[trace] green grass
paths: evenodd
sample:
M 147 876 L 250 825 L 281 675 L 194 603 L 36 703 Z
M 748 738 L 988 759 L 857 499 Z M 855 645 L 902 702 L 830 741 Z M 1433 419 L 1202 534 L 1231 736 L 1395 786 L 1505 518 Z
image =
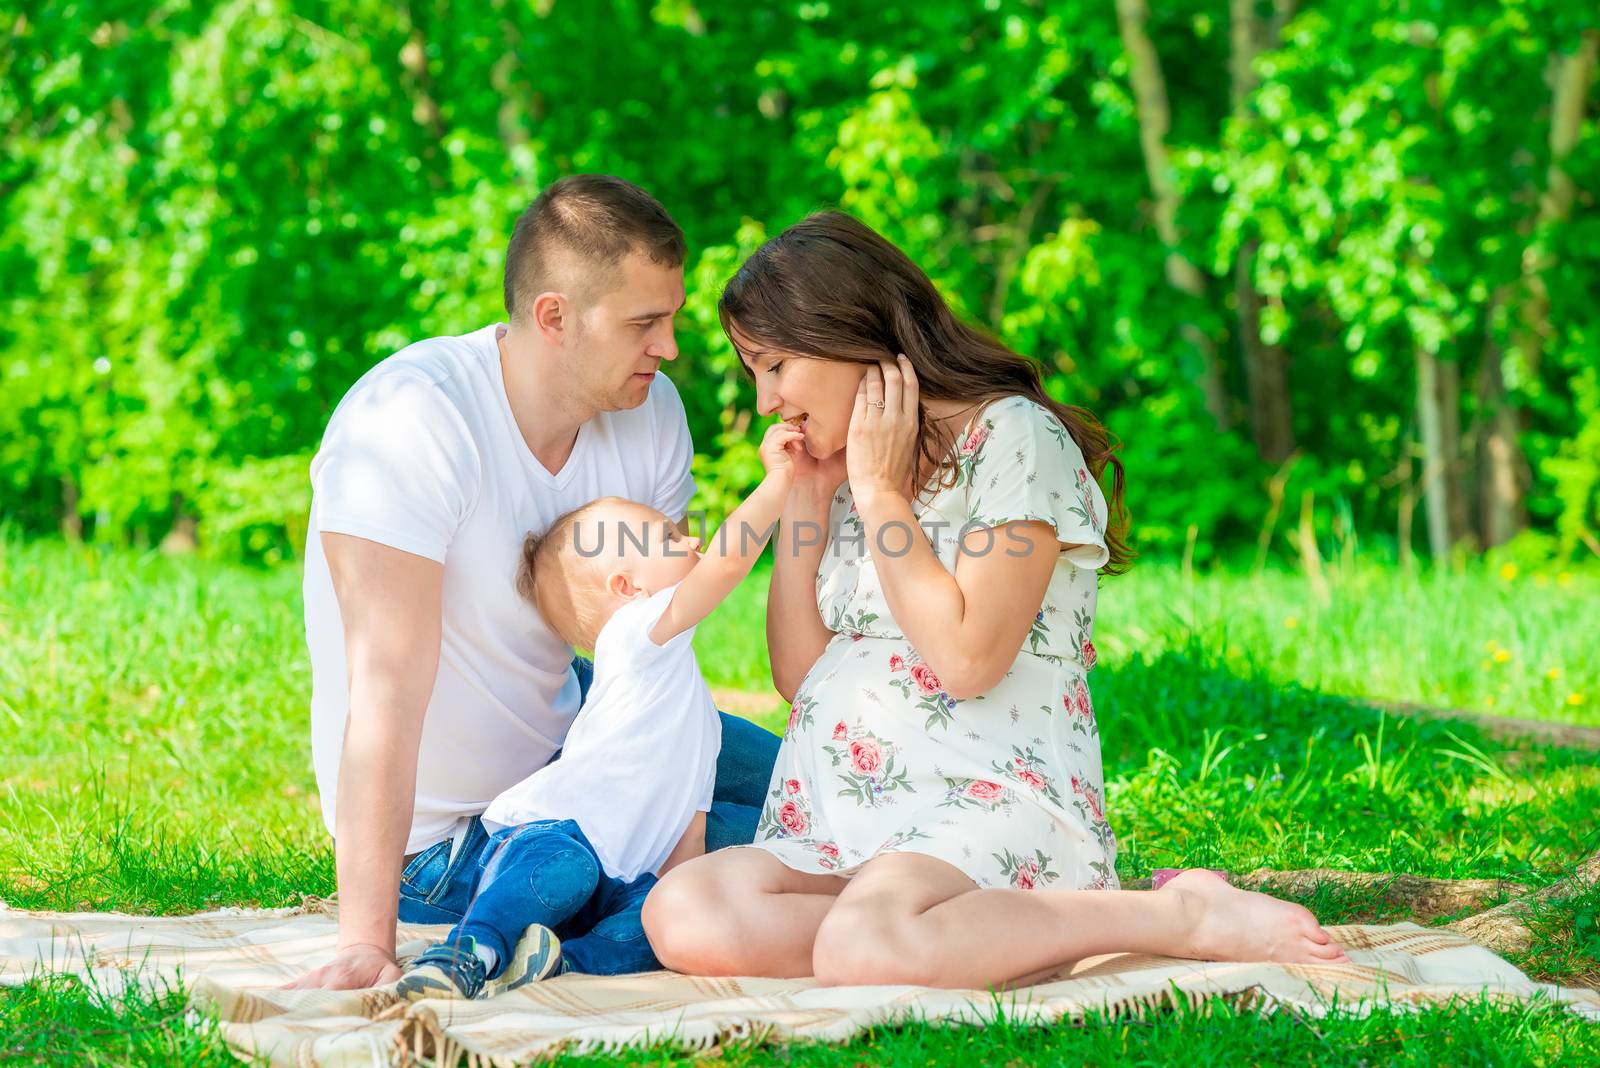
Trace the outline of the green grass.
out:
M 1236 672 L 1348 696 L 1408 702 L 1585 725 L 1600 723 L 1600 568 L 1529 574 L 1477 568 L 1464 572 L 1407 575 L 1385 566 L 1354 564 L 1328 572 L 1326 601 L 1299 573 L 1271 570 L 1258 574 L 1227 572 L 1188 577 L 1175 567 L 1137 567 L 1126 577 L 1102 582 L 1097 642 L 1105 659 L 1117 662 L 1134 653 L 1193 652 L 1197 643 L 1211 660 Z
M 172 1065 L 201 1066 L 239 1064 L 217 1030 L 188 1013 L 183 988 L 176 985 L 152 990 L 131 985 L 123 997 L 109 997 L 70 976 L 52 976 L 0 993 L 0 1065 Z
M 1318 867 L 1549 882 L 1600 845 L 1600 768 L 1594 754 L 1491 740 L 1469 724 L 1386 717 L 1353 699 L 1400 699 L 1587 724 L 1600 724 L 1600 574 L 1505 578 L 1489 571 L 1407 577 L 1375 567 L 1334 571 L 1325 603 L 1294 572 L 1188 577 L 1178 568 L 1148 563 L 1103 587 L 1094 688 L 1104 741 L 1110 815 L 1121 839 L 1120 874 L 1129 879 L 1159 866 Z M 0 538 L 0 899 L 17 908 L 182 912 L 228 905 L 282 905 L 334 890 L 331 850 L 317 810 L 306 725 L 308 686 L 297 573 Z M 1352 1060 L 1367 1045 L 1416 1060 L 1557 1062 L 1595 1046 L 1597 1031 L 1555 1015 L 1475 1007 L 1414 1017 L 1307 1024 L 1220 1012 L 1207 1021 L 1183 1015 L 1048 1031 L 908 1027 L 836 1048 L 730 1049 L 729 1059 L 803 1064 L 1164 1060 L 1198 1050 L 1222 1057 Z M 24 1041 L 41 1021 L 83 1038 L 71 1060 L 154 1063 L 226 1060 L 218 1041 L 156 997 L 106 1006 L 70 982 L 49 979 L 0 996 L 0 1060 L 37 1058 Z M 764 576 L 758 574 L 697 633 L 701 664 L 715 687 L 768 693 L 763 630 Z M 1535 947 L 1517 963 L 1542 979 L 1592 983 L 1600 979 L 1600 898 L 1593 892 L 1540 916 Z M 1370 896 L 1322 891 L 1307 902 L 1327 922 L 1398 919 Z M 781 722 L 781 702 L 773 694 L 762 720 Z
M 872 1029 L 848 1044 L 796 1043 L 777 1050 L 755 1043 L 735 1043 L 699 1055 L 661 1046 L 603 1055 L 566 1055 L 560 1060 L 577 1068 L 630 1065 L 710 1066 L 784 1065 L 796 1068 L 859 1068 L 864 1065 L 922 1068 L 926 1066 L 985 1064 L 1038 1068 L 1047 1066 L 1208 1064 L 1403 1065 L 1500 1066 L 1593 1064 L 1600 1058 L 1600 1027 L 1546 1006 L 1499 1008 L 1474 1000 L 1421 1012 L 1307 1019 L 1284 1013 L 1265 1017 L 1217 1001 L 1117 1020 L 1091 1016 L 1081 1024 L 1039 1029 L 1002 1019 L 985 1027 L 947 1027 L 916 1022 Z M 20 987 L 0 999 L 0 1063 L 111 1065 L 237 1065 L 216 1031 L 187 1023 L 181 988 L 151 993 L 134 990 L 124 999 L 104 999 L 74 980 L 57 977 Z

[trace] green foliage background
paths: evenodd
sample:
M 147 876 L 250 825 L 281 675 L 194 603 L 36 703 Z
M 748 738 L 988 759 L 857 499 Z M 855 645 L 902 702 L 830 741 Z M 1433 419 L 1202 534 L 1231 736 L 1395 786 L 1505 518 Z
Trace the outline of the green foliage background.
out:
M 511 222 L 544 182 L 577 170 L 617 172 L 654 190 L 685 228 L 692 246 L 678 381 L 700 451 L 701 504 L 718 512 L 757 475 L 750 394 L 713 314 L 722 283 L 761 239 L 819 206 L 842 205 L 902 244 L 961 310 L 1041 361 L 1057 396 L 1096 409 L 1124 440 L 1138 544 L 1210 554 L 1254 545 L 1274 506 L 1268 480 L 1280 470 L 1286 527 L 1303 501 L 1315 531 L 1394 542 L 1428 468 L 1419 442 L 1417 369 L 1424 356 L 1456 376 L 1445 432 L 1460 456 L 1445 476 L 1463 511 L 1446 540 L 1470 551 L 1494 540 L 1477 514 L 1494 403 L 1514 413 L 1520 547 L 1534 555 L 1600 552 L 1600 168 L 1594 79 L 1562 172 L 1577 190 L 1566 212 L 1540 211 L 1553 183 L 1551 136 L 1560 61 L 1592 46 L 1599 19 L 1591 5 L 1542 0 L 1161 1 L 1145 18 L 1171 110 L 1169 131 L 1137 101 L 1119 18 L 1143 4 L 1028 0 L 821 0 L 760 5 L 718 0 L 169 0 L 23 1 L 0 48 L 0 493 L 0 510 L 27 528 L 150 545 L 196 523 L 200 545 L 219 555 L 277 559 L 297 552 L 309 497 L 305 468 L 334 403 L 367 366 L 426 335 L 466 332 L 502 316 L 499 273 Z M 1241 347 L 1249 332 L 1286 352 L 1294 460 L 1259 448 Z M 1269 26 L 1244 102 L 1231 98 L 1230 32 L 1247 16 Z M 1175 196 L 1175 244 L 1161 238 L 1143 133 L 1160 135 Z M 1211 412 L 1201 384 L 1210 350 L 1226 403 Z M 1199 268 L 1199 288 L 1168 285 L 1173 255 Z M 1258 324 L 1240 318 L 1243 285 L 1261 298 Z

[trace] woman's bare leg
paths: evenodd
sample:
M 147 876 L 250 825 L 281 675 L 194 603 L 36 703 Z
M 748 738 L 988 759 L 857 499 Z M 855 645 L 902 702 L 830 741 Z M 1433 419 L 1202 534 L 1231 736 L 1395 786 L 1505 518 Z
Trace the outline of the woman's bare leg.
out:
M 815 974 L 823 984 L 909 983 L 952 988 L 990 988 L 1038 978 L 1085 957 L 1112 952 L 1138 952 L 1196 959 L 1328 963 L 1347 959 L 1309 912 L 1298 905 L 1232 887 L 1212 873 L 1196 870 L 1181 873 L 1159 891 L 1030 890 L 980 889 L 954 866 L 925 855 L 897 852 L 871 860 L 841 894 L 817 931 L 813 963 Z
M 763 848 L 727 848 L 683 863 L 666 874 L 649 895 L 643 909 L 643 926 L 658 958 L 664 966 L 690 975 L 753 975 L 787 978 L 812 975 L 812 950 L 819 925 L 847 883 L 842 877 L 804 874 L 789 868 Z

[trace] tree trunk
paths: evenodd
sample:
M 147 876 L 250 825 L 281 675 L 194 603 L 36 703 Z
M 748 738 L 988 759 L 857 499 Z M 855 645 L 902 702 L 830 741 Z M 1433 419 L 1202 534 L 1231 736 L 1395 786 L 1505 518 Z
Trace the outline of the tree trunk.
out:
M 1397 511 L 1397 550 L 1399 563 L 1403 572 L 1410 575 L 1413 564 L 1413 525 L 1415 505 L 1415 482 L 1413 476 L 1413 458 L 1412 451 L 1407 443 L 1397 468 L 1401 493 Z
M 1461 448 L 1461 420 L 1460 364 L 1453 360 L 1442 360 L 1437 363 L 1441 443 L 1441 457 L 1447 494 L 1448 542 L 1453 545 L 1470 535 L 1468 500 L 1464 491 Z
M 522 76 L 523 66 L 520 56 L 523 40 L 515 23 L 506 17 L 503 0 L 494 5 L 499 14 L 503 51 L 492 68 L 490 76 L 491 85 L 501 100 L 497 113 L 497 129 L 502 147 L 508 156 L 529 142 L 530 128 L 528 112 L 529 88 Z
M 413 4 L 408 0 L 400 5 L 406 23 L 410 28 L 408 39 L 398 55 L 406 77 L 402 79 L 412 103 L 412 119 L 428 135 L 421 149 L 428 179 L 434 190 L 442 190 L 447 183 L 440 160 L 440 150 L 445 134 L 441 110 L 436 100 L 427 55 L 427 37 Z
M 1522 462 L 1518 434 L 1518 418 L 1506 395 L 1503 373 L 1503 350 L 1494 337 L 1492 324 L 1487 331 L 1479 382 L 1480 410 L 1484 413 L 1478 460 L 1481 542 L 1485 548 L 1503 544 L 1516 534 L 1525 522 L 1522 487 Z
M 1438 361 L 1434 355 L 1418 347 L 1415 354 L 1416 366 L 1416 400 L 1418 428 L 1423 460 L 1422 481 L 1425 517 L 1431 555 L 1436 563 L 1447 560 L 1450 547 L 1449 520 L 1449 484 L 1446 475 L 1439 393 Z
M 1281 463 L 1294 451 L 1296 445 L 1292 422 L 1292 404 L 1289 389 L 1286 352 L 1281 345 L 1264 342 L 1260 332 L 1260 314 L 1263 303 L 1253 283 L 1253 258 L 1258 243 L 1253 239 L 1241 245 L 1236 258 L 1234 279 L 1239 319 L 1238 328 L 1249 397 L 1249 414 L 1253 440 L 1259 457 L 1266 462 Z
M 1447 925 L 1452 929 L 1499 953 L 1528 951 L 1533 941 L 1533 932 L 1526 922 L 1540 907 L 1563 901 L 1583 893 L 1600 881 L 1600 853 L 1594 853 L 1580 862 L 1571 875 L 1532 894 L 1516 898 L 1496 907 Z
M 1259 243 L 1253 239 L 1241 243 L 1235 260 L 1234 279 L 1238 318 L 1238 335 L 1249 396 L 1248 410 L 1254 444 L 1260 459 L 1280 464 L 1295 450 L 1285 348 L 1262 340 L 1259 320 L 1263 302 L 1253 282 L 1253 259 Z M 1260 49 L 1277 47 L 1281 27 L 1289 12 L 1288 0 L 1279 0 L 1276 16 L 1265 26 L 1256 18 L 1256 0 L 1230 0 L 1230 99 L 1235 120 L 1247 121 L 1251 114 L 1249 99 L 1257 84 L 1252 62 Z
M 1170 129 L 1170 108 L 1159 58 L 1145 28 L 1150 15 L 1145 0 L 1115 0 L 1121 39 L 1130 61 L 1130 77 L 1135 98 L 1143 159 L 1154 200 L 1153 221 L 1166 253 L 1165 274 L 1170 286 L 1197 302 L 1204 302 L 1206 291 L 1203 275 L 1182 253 L 1176 221 L 1181 198 L 1171 174 L 1165 139 Z M 1231 406 L 1215 341 L 1193 320 L 1180 326 L 1180 335 L 1199 353 L 1201 384 L 1207 408 L 1220 432 L 1232 426 Z
M 63 537 L 69 542 L 80 543 L 83 537 L 83 522 L 79 511 L 80 491 L 75 481 L 69 476 L 61 479 L 62 503 L 61 528 Z
M 1600 51 L 1600 31 L 1585 30 L 1575 51 L 1552 60 L 1552 115 L 1548 141 L 1550 160 L 1531 237 L 1523 253 L 1519 302 L 1510 345 L 1533 377 L 1538 374 L 1548 330 L 1549 296 L 1543 277 L 1556 265 L 1546 232 L 1570 216 L 1576 186 L 1563 165 L 1581 134 L 1585 102 Z M 1526 464 L 1517 437 L 1521 422 L 1505 393 L 1498 349 L 1485 361 L 1484 396 L 1489 415 L 1484 447 L 1489 469 L 1485 472 L 1484 541 L 1492 546 L 1510 539 L 1525 523 L 1520 469 Z
M 1525 250 L 1522 261 L 1524 287 L 1518 333 L 1514 345 L 1535 374 L 1542 357 L 1544 338 L 1548 331 L 1548 293 L 1542 276 L 1554 266 L 1554 257 L 1542 232 L 1569 217 L 1575 195 L 1575 183 L 1562 167 L 1581 134 L 1585 101 L 1600 50 L 1600 29 L 1583 32 L 1577 51 L 1553 62 L 1552 113 L 1548 144 L 1550 155 L 1545 188 L 1541 196 L 1533 240 Z

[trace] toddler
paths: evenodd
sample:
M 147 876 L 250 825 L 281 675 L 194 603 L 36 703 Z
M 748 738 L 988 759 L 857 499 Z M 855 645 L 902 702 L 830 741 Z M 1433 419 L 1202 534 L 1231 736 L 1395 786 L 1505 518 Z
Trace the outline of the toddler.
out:
M 481 817 L 492 836 L 467 913 L 442 941 L 428 948 L 406 969 L 397 989 L 405 997 L 477 998 L 566 972 L 618 974 L 659 968 L 639 920 L 644 899 L 661 872 L 704 851 L 705 815 L 710 806 L 721 730 L 718 714 L 690 647 L 694 629 L 747 575 L 774 528 L 794 480 L 793 451 L 804 447 L 800 428 L 782 422 L 769 428 L 759 451 L 767 475 L 706 547 L 679 532 L 667 516 L 643 504 L 608 496 L 560 517 L 545 533 L 526 538 L 517 584 L 564 640 L 595 652 L 594 678 L 557 758 L 495 798 Z

